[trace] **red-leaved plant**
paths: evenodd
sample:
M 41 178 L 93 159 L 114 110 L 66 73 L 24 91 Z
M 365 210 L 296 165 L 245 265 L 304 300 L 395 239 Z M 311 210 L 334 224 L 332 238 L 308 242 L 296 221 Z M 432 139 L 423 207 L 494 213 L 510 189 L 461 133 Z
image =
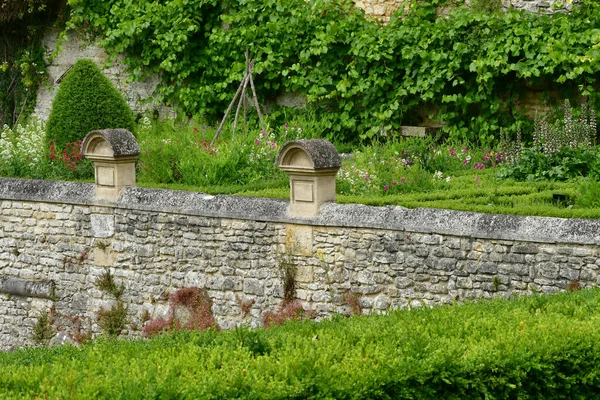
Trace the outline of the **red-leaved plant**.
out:
M 266 312 L 263 317 L 263 324 L 265 328 L 278 325 L 282 325 L 287 321 L 300 319 L 304 320 L 313 318 L 315 313 L 314 310 L 304 310 L 299 300 L 284 300 L 280 306 L 279 310 L 276 312 Z
M 144 336 L 149 337 L 155 336 L 165 331 L 188 330 L 205 330 L 210 328 L 219 329 L 216 323 L 211 309 L 212 303 L 205 289 L 193 288 L 182 288 L 169 296 L 169 312 L 166 319 L 159 317 L 150 321 L 144 326 L 143 331 Z

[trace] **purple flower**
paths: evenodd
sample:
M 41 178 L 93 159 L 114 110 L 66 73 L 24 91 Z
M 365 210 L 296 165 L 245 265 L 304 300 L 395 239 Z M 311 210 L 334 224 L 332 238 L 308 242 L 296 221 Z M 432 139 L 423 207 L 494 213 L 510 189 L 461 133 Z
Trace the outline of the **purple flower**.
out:
M 403 184 L 406 184 L 407 180 L 403 177 L 402 176 L 401 181 Z
M 397 185 L 397 181 L 394 180 L 392 183 L 392 185 L 395 185 L 393 186 Z
M 451 149 L 450 147 L 449 152 L 452 157 L 455 157 L 456 156 L 456 152 L 452 147 Z
M 365 174 L 365 180 L 368 181 L 370 180 L 370 176 L 367 172 L 367 174 Z
M 387 184 L 384 186 L 384 191 L 388 191 L 389 187 Z

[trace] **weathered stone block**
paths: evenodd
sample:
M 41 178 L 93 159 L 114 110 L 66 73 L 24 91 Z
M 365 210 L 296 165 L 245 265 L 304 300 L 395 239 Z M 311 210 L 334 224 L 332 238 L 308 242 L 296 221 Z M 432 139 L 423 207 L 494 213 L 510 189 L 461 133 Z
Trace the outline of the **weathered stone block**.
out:
M 11 277 L 0 277 L 0 293 L 5 293 L 18 296 L 43 298 L 52 299 L 54 296 L 55 285 L 53 281 L 34 281 Z

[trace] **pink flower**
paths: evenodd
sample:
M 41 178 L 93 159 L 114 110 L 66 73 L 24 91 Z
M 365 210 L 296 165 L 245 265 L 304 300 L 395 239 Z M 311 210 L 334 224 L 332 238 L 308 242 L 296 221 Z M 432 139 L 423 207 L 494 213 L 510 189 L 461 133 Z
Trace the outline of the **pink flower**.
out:
M 367 172 L 367 174 L 365 174 L 365 180 L 368 181 L 370 180 L 370 176 Z
M 384 191 L 388 191 L 389 187 L 390 186 L 386 185 L 384 187 Z
M 407 183 L 407 180 L 403 177 L 402 176 L 401 181 L 404 185 L 405 184 Z
M 449 152 L 452 157 L 455 157 L 456 156 L 456 152 L 452 147 L 451 149 L 450 147 Z
M 475 181 L 478 182 L 479 181 L 479 177 L 477 176 L 475 176 Z
M 392 185 L 395 185 L 393 186 L 397 185 L 397 181 L 394 180 L 392 183 Z

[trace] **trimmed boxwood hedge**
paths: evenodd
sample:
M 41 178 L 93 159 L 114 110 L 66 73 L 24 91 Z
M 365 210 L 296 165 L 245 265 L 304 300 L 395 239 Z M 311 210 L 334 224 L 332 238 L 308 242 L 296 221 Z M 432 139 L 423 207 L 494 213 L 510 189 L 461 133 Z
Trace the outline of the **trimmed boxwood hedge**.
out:
M 556 399 L 597 398 L 600 390 L 600 292 L 597 288 L 554 295 L 536 295 L 508 300 L 496 300 L 431 308 L 395 311 L 385 315 L 345 318 L 337 315 L 332 321 L 312 322 L 291 322 L 281 327 L 265 330 L 250 330 L 243 328 L 227 332 L 208 331 L 203 333 L 182 332 L 165 335 L 149 341 L 99 340 L 79 348 L 29 349 L 0 354 L 0 398 L 163 398 L 216 399 L 229 398 L 274 399 L 292 398 L 415 399 Z
M 121 94 L 101 71 L 91 59 L 79 59 L 64 78 L 53 101 L 51 113 L 47 122 L 47 142 L 54 142 L 59 148 L 63 148 L 66 143 L 72 143 L 83 139 L 87 133 L 93 130 L 112 128 L 123 128 L 133 131 L 135 123 L 132 111 Z

